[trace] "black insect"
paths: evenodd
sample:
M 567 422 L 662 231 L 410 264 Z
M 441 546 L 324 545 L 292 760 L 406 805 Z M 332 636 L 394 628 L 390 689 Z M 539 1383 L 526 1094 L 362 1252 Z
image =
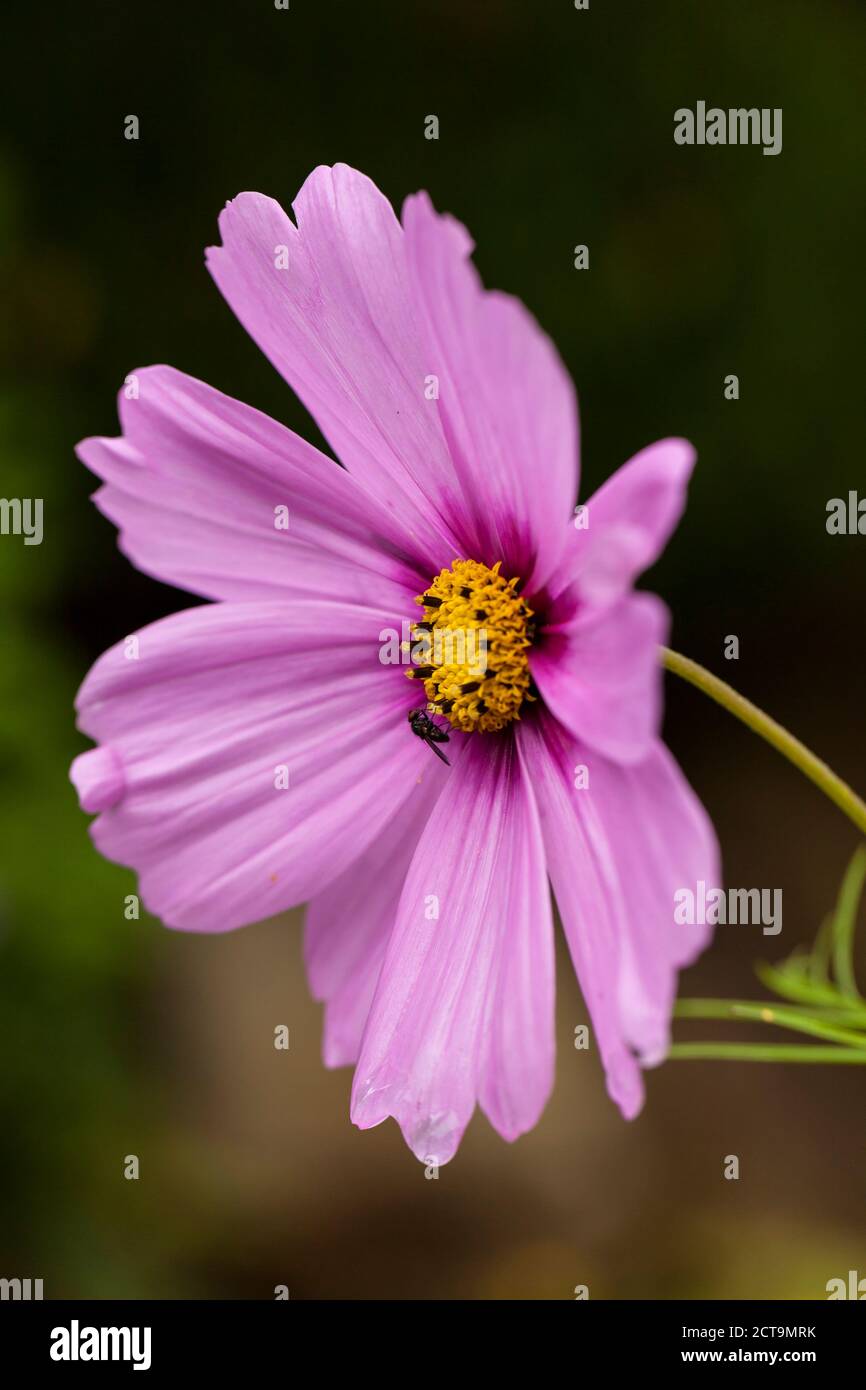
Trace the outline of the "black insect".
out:
M 435 724 L 423 708 L 409 712 L 408 718 L 412 732 L 425 741 L 435 754 L 450 767 L 450 760 L 436 744 L 449 742 L 449 734 Z

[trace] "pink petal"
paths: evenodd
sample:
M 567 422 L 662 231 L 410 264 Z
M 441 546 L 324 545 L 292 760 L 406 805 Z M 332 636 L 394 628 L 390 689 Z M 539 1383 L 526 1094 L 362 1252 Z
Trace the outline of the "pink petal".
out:
M 129 638 L 104 654 L 87 677 L 77 698 L 81 729 L 111 751 L 122 770 L 124 793 L 90 828 L 101 853 L 138 870 L 145 905 L 169 925 L 192 930 L 225 930 L 261 919 L 306 900 L 360 856 L 397 811 L 429 764 L 430 752 L 409 730 L 406 712 L 418 700 L 401 668 L 379 664 L 378 634 L 388 614 L 322 599 L 295 605 L 281 602 L 209 605 L 173 615 L 137 633 L 137 655 Z
M 536 1125 L 553 1086 L 555 1055 L 554 1011 L 555 961 L 549 886 L 544 871 L 540 818 L 530 784 L 522 784 L 525 801 L 522 810 L 527 844 L 520 844 L 521 860 L 513 866 L 519 884 L 515 899 L 506 904 L 495 987 L 488 992 L 484 1050 L 478 1099 L 480 1106 L 498 1133 L 511 1142 Z M 519 763 L 512 776 L 519 776 Z
M 659 557 L 685 508 L 687 486 L 695 463 L 695 450 L 685 439 L 669 438 L 646 447 L 614 473 L 586 503 L 586 529 L 569 528 L 570 542 L 562 561 L 561 579 L 573 586 L 582 603 L 600 607 L 614 603 L 626 592 L 636 578 Z
M 703 878 L 707 884 L 719 884 L 718 847 L 708 818 L 665 747 L 658 743 L 641 766 L 622 768 L 590 753 L 547 717 L 522 723 L 517 742 L 538 795 L 548 867 L 563 925 L 605 1068 L 609 1093 L 629 1119 L 640 1110 L 644 1090 L 633 1048 L 645 1066 L 659 1062 L 667 1049 L 677 968 L 693 959 L 708 941 L 708 929 L 678 926 L 674 916 L 676 891 Z M 575 775 L 585 767 L 590 775 L 586 785 Z
M 669 620 L 665 606 L 656 597 L 642 592 L 629 595 L 609 609 L 579 611 L 571 621 L 544 635 L 541 644 L 530 653 L 530 668 L 545 704 L 571 733 L 593 749 L 620 763 L 634 763 L 646 757 L 659 733 L 662 710 L 662 672 L 657 648 L 666 641 Z
M 627 1118 L 634 1118 L 643 1103 L 643 1085 L 638 1066 L 628 1046 L 620 1014 L 618 991 L 624 953 L 625 929 L 616 875 L 609 845 L 585 802 L 589 792 L 574 789 L 574 767 L 585 758 L 568 761 L 573 749 L 565 742 L 562 731 L 550 718 L 522 722 L 517 744 L 539 804 L 547 866 L 572 958 L 591 1020 L 607 1079 L 608 1092 Z
M 134 372 L 138 396 L 130 400 L 120 392 L 121 438 L 88 438 L 77 447 L 80 458 L 107 484 L 94 495 L 98 506 L 121 530 L 121 547 L 137 567 L 157 578 L 211 598 L 229 599 L 284 598 L 301 593 L 353 598 L 376 605 L 410 603 L 420 584 L 392 515 L 373 502 L 344 469 L 268 417 L 169 367 L 158 366 Z M 421 571 L 420 587 L 429 577 Z
M 589 799 L 582 804 L 597 817 L 614 862 L 627 932 L 619 985 L 619 999 L 624 1033 L 629 1043 L 636 1048 L 644 1065 L 656 1065 L 667 1053 L 678 969 L 692 962 L 711 941 L 712 926 L 677 924 L 674 915 L 677 890 L 687 889 L 694 893 L 700 880 L 708 891 L 722 886 L 718 841 L 706 812 L 665 745 L 658 741 L 647 759 L 635 767 L 622 767 L 583 755 L 590 767 L 590 790 L 575 794 Z M 573 745 L 569 759 L 580 760 L 579 746 Z
M 554 347 L 522 304 L 500 293 L 485 292 L 469 259 L 474 245 L 465 228 L 450 217 L 437 216 L 426 193 L 407 199 L 403 212 L 410 274 L 426 337 L 425 369 L 439 377 L 438 409 L 459 478 L 462 510 L 470 517 L 475 542 L 472 556 L 490 563 L 502 559 L 507 573 L 520 575 L 528 585 L 539 588 L 552 573 L 567 542 L 569 521 L 577 491 L 578 471 L 577 409 L 573 386 Z
M 333 1067 L 355 1063 L 407 871 L 434 803 L 449 779 L 449 769 L 432 754 L 403 806 L 361 858 L 313 898 L 308 909 L 305 930 L 305 958 L 313 997 L 327 1002 L 323 1050 L 325 1065 Z M 455 749 L 453 738 L 447 754 L 454 763 Z
M 551 912 L 538 821 L 532 797 L 521 777 L 511 738 L 486 735 L 470 739 L 430 817 L 410 867 L 364 1035 L 352 1096 L 352 1119 L 363 1129 L 395 1117 L 411 1149 L 421 1161 L 443 1163 L 452 1158 L 478 1099 L 504 1137 L 512 1138 L 534 1125 L 551 1087 L 553 1064 L 553 968 Z
M 408 283 L 403 233 L 390 205 L 367 177 L 340 163 L 333 168 L 319 167 L 308 177 L 293 205 L 297 227 L 276 202 L 259 194 L 243 193 L 229 203 L 219 219 L 223 246 L 208 249 L 208 265 L 216 283 L 243 325 L 307 406 L 342 462 L 401 524 L 411 542 L 426 542 L 432 574 L 462 553 L 447 519 L 456 515 L 453 469 L 434 403 L 425 397 L 425 380 L 432 368 L 423 356 Z M 280 248 L 286 248 L 287 265 L 280 266 Z
M 109 747 L 98 747 L 89 750 L 75 758 L 70 768 L 70 778 L 77 792 L 81 808 L 88 814 L 94 814 L 108 809 L 120 800 L 124 791 L 124 777 L 122 765 L 115 751 Z

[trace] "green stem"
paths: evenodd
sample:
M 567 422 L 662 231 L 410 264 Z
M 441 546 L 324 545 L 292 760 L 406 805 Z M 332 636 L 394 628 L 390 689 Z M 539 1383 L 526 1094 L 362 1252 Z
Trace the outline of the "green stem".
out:
M 670 671 L 696 686 L 762 737 L 797 767 L 843 811 L 862 833 L 866 834 L 866 803 L 821 760 L 783 727 L 727 684 L 690 659 L 665 647 L 661 647 L 662 663 Z
M 834 1023 L 838 1023 L 860 1030 L 866 1030 L 866 1010 L 849 1008 L 843 1005 L 835 1007 L 816 1006 L 797 1004 L 788 1006 L 798 1014 L 801 1010 L 804 1015 Z
M 683 1018 L 720 1019 L 739 1019 L 775 1025 L 853 1047 L 866 1048 L 866 1034 L 839 1027 L 830 1022 L 799 1013 L 793 1009 L 755 1002 L 718 999 L 688 999 L 677 1002 L 674 1010 L 675 1016 Z
M 706 1060 L 710 1059 L 740 1061 L 853 1064 L 866 1065 L 866 1048 L 850 1049 L 836 1046 L 804 1045 L 759 1045 L 732 1043 L 699 1043 L 674 1043 L 667 1054 L 668 1060 Z

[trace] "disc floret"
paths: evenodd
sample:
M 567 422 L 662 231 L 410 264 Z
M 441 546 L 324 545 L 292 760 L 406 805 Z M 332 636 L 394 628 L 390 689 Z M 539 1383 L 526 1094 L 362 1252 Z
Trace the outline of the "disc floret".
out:
M 423 682 L 430 712 L 445 716 L 453 727 L 465 732 L 496 732 L 518 717 L 524 701 L 533 700 L 528 655 L 534 632 L 534 613 L 519 593 L 520 577 L 507 578 L 501 574 L 501 560 L 491 567 L 474 560 L 455 559 L 449 569 L 443 569 L 416 602 L 424 608 L 424 619 L 413 625 L 413 657 L 418 663 L 406 674 Z

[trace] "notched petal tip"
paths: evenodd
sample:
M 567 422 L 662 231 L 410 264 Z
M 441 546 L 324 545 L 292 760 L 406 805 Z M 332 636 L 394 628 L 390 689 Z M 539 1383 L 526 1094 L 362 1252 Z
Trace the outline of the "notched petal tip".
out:
M 451 213 L 438 213 L 427 190 L 420 190 L 405 198 L 401 211 L 401 221 L 404 231 L 414 225 L 418 227 L 434 227 L 449 239 L 452 252 L 460 259 L 470 259 L 476 248 L 476 244 L 467 227 Z
M 401 1087 L 393 1081 L 380 1082 L 375 1075 L 360 1081 L 356 1072 L 350 1109 L 351 1122 L 363 1130 L 376 1127 L 389 1119 L 395 1119 L 409 1148 L 421 1164 L 437 1167 L 443 1166 L 453 1158 L 460 1144 L 469 1117 L 462 1119 L 454 1109 L 428 1113 L 405 1095 L 406 1077 Z
M 465 1126 L 461 1124 L 455 1111 L 447 1111 L 425 1117 L 423 1121 L 411 1123 L 398 1121 L 407 1144 L 417 1160 L 426 1166 L 441 1167 L 452 1159 L 460 1143 Z
M 81 809 L 89 814 L 96 814 L 111 808 L 122 799 L 125 788 L 124 774 L 122 764 L 115 750 L 109 746 L 101 746 L 89 750 L 75 758 L 70 768 L 70 778 L 77 792 Z

